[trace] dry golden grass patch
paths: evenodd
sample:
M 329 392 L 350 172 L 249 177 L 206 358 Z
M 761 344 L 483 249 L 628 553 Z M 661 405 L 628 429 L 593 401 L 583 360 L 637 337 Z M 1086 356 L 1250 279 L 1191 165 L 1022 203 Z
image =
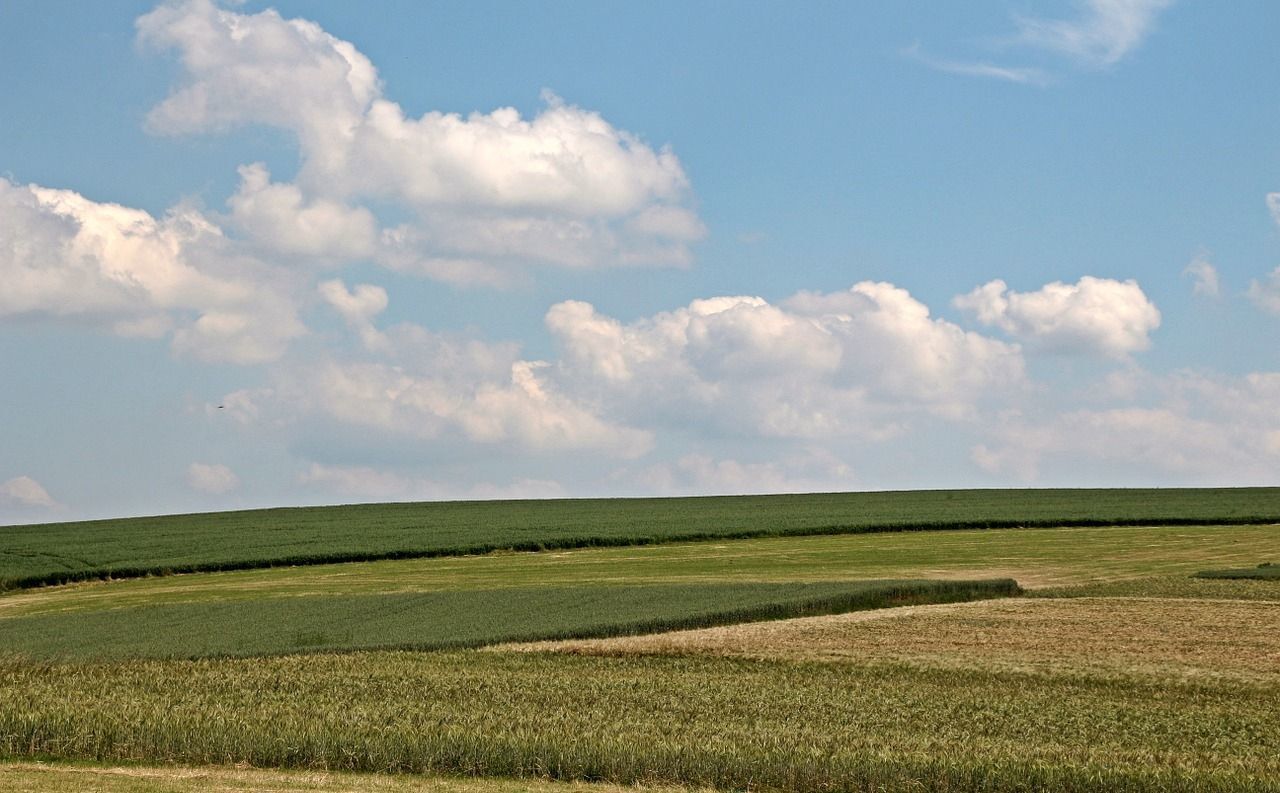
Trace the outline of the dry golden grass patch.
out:
M 1125 598 L 1019 599 L 916 606 L 632 637 L 508 645 L 507 650 L 545 650 L 583 654 L 619 655 L 642 654 L 737 656 L 752 658 L 910 664 L 929 667 L 1017 670 L 1058 674 L 1149 675 L 1194 679 L 1207 677 L 1271 684 L 1280 683 L 1280 602 L 1189 599 Z
M 103 793 L 281 793 L 321 792 L 326 793 L 690 793 L 687 788 L 646 788 L 594 783 L 551 782 L 533 779 L 482 779 L 429 776 L 293 771 L 223 767 L 113 767 L 36 763 L 0 763 L 0 789 L 8 793 L 75 793 L 92 791 Z

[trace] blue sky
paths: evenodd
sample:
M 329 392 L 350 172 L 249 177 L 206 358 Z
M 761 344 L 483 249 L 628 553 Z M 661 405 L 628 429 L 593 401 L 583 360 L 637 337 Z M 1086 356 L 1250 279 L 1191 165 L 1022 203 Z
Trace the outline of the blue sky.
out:
M 409 499 L 630 495 L 981 486 L 1280 484 L 1280 104 L 1276 100 L 1275 4 L 1092 0 L 1036 3 L 379 3 L 373 8 L 330 2 L 5 3 L 0 17 L 0 523 L 271 505 Z

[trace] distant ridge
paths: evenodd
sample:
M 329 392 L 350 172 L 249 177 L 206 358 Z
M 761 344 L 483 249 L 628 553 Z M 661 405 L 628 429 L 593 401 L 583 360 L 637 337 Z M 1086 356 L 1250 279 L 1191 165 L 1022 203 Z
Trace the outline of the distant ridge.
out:
M 985 489 L 666 498 L 432 502 L 286 508 L 0 527 L 0 590 L 92 580 L 283 566 L 480 554 L 498 551 L 528 551 L 783 536 L 885 532 L 1071 526 L 1280 524 L 1280 488 L 1202 488 L 1194 489 Z

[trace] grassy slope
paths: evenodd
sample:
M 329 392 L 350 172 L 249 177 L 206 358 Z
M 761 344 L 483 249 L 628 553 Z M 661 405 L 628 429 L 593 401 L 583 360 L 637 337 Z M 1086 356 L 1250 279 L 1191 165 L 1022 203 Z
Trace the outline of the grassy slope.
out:
M 157 572 L 247 568 L 273 564 L 459 554 L 505 548 L 518 549 L 640 543 L 686 539 L 974 526 L 1087 524 L 1280 522 L 1280 488 L 1244 489 L 1128 490 L 987 490 L 695 498 L 426 503 L 267 510 L 0 528 L 0 588 L 112 576 L 131 576 Z
M 544 638 L 619 635 L 876 608 L 907 603 L 937 603 L 1018 594 L 1013 580 L 984 582 L 871 581 L 814 583 L 561 587 L 373 595 L 281 597 L 206 603 L 179 603 L 75 613 L 54 613 L 0 620 L 0 649 L 35 659 L 190 658 L 366 648 L 440 649 Z
M 450 773 L 635 782 L 658 782 L 803 791 L 908 790 L 1003 791 L 1276 790 L 1280 776 L 1280 688 L 1215 681 L 1195 682 L 1059 678 L 998 671 L 923 670 L 889 666 L 666 657 L 614 658 L 469 652 L 463 653 L 378 653 L 235 660 L 78 665 L 0 665 L 0 755 L 66 757 L 103 762 L 132 761 Z
M 374 594 L 529 587 L 780 582 L 902 578 L 1015 578 L 1026 588 L 1055 587 L 1060 595 L 1082 585 L 1124 586 L 1127 591 L 1109 594 L 1175 594 L 1186 587 L 1187 576 L 1206 567 L 1239 565 L 1280 554 L 1280 526 L 1127 527 L 899 533 L 781 538 L 623 548 L 600 548 L 536 554 L 500 554 L 472 557 L 401 560 L 199 574 L 103 582 L 13 592 L 0 596 L 0 618 L 55 612 L 109 609 L 170 603 L 206 603 L 283 596 Z M 1195 597 L 1241 597 L 1244 588 L 1264 589 L 1275 584 L 1202 580 L 1195 583 Z

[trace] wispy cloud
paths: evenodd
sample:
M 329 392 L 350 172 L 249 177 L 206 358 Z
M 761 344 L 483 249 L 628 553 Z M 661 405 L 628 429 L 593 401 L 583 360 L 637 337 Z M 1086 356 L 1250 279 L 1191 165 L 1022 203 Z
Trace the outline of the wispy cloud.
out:
M 1080 16 L 1070 20 L 1058 20 L 1019 16 L 1014 18 L 1020 31 L 1014 42 L 1066 56 L 1087 67 L 1102 68 L 1112 66 L 1141 45 L 1150 32 L 1158 15 L 1172 4 L 1172 0 L 1086 0 Z
M 1262 279 L 1255 279 L 1251 281 L 1247 294 L 1250 299 L 1261 309 L 1273 314 L 1280 315 L 1280 266 Z
M 1193 293 L 1198 296 L 1217 299 L 1220 295 L 1220 280 L 1218 272 L 1212 263 L 1207 251 L 1200 251 L 1184 269 L 1183 274 L 1193 279 Z
M 990 78 L 1015 83 L 1042 86 L 1049 84 L 1048 76 L 1043 70 L 1033 67 L 1021 67 L 1005 66 L 985 61 L 969 61 L 940 58 L 925 53 L 917 42 L 903 50 L 902 54 L 936 70 L 952 74 Z
M 1106 69 L 1116 64 L 1140 46 L 1151 32 L 1160 13 L 1172 5 L 1173 0 L 1081 0 L 1079 13 L 1069 20 L 1017 15 L 1012 18 L 1018 32 L 995 41 L 999 47 L 1029 49 L 1068 59 L 1076 66 L 1091 69 Z M 957 59 L 937 57 L 925 53 L 918 43 L 903 50 L 903 54 L 933 69 L 947 73 L 1042 86 L 1052 82 L 1051 72 L 1034 66 L 1009 65 L 982 59 Z

